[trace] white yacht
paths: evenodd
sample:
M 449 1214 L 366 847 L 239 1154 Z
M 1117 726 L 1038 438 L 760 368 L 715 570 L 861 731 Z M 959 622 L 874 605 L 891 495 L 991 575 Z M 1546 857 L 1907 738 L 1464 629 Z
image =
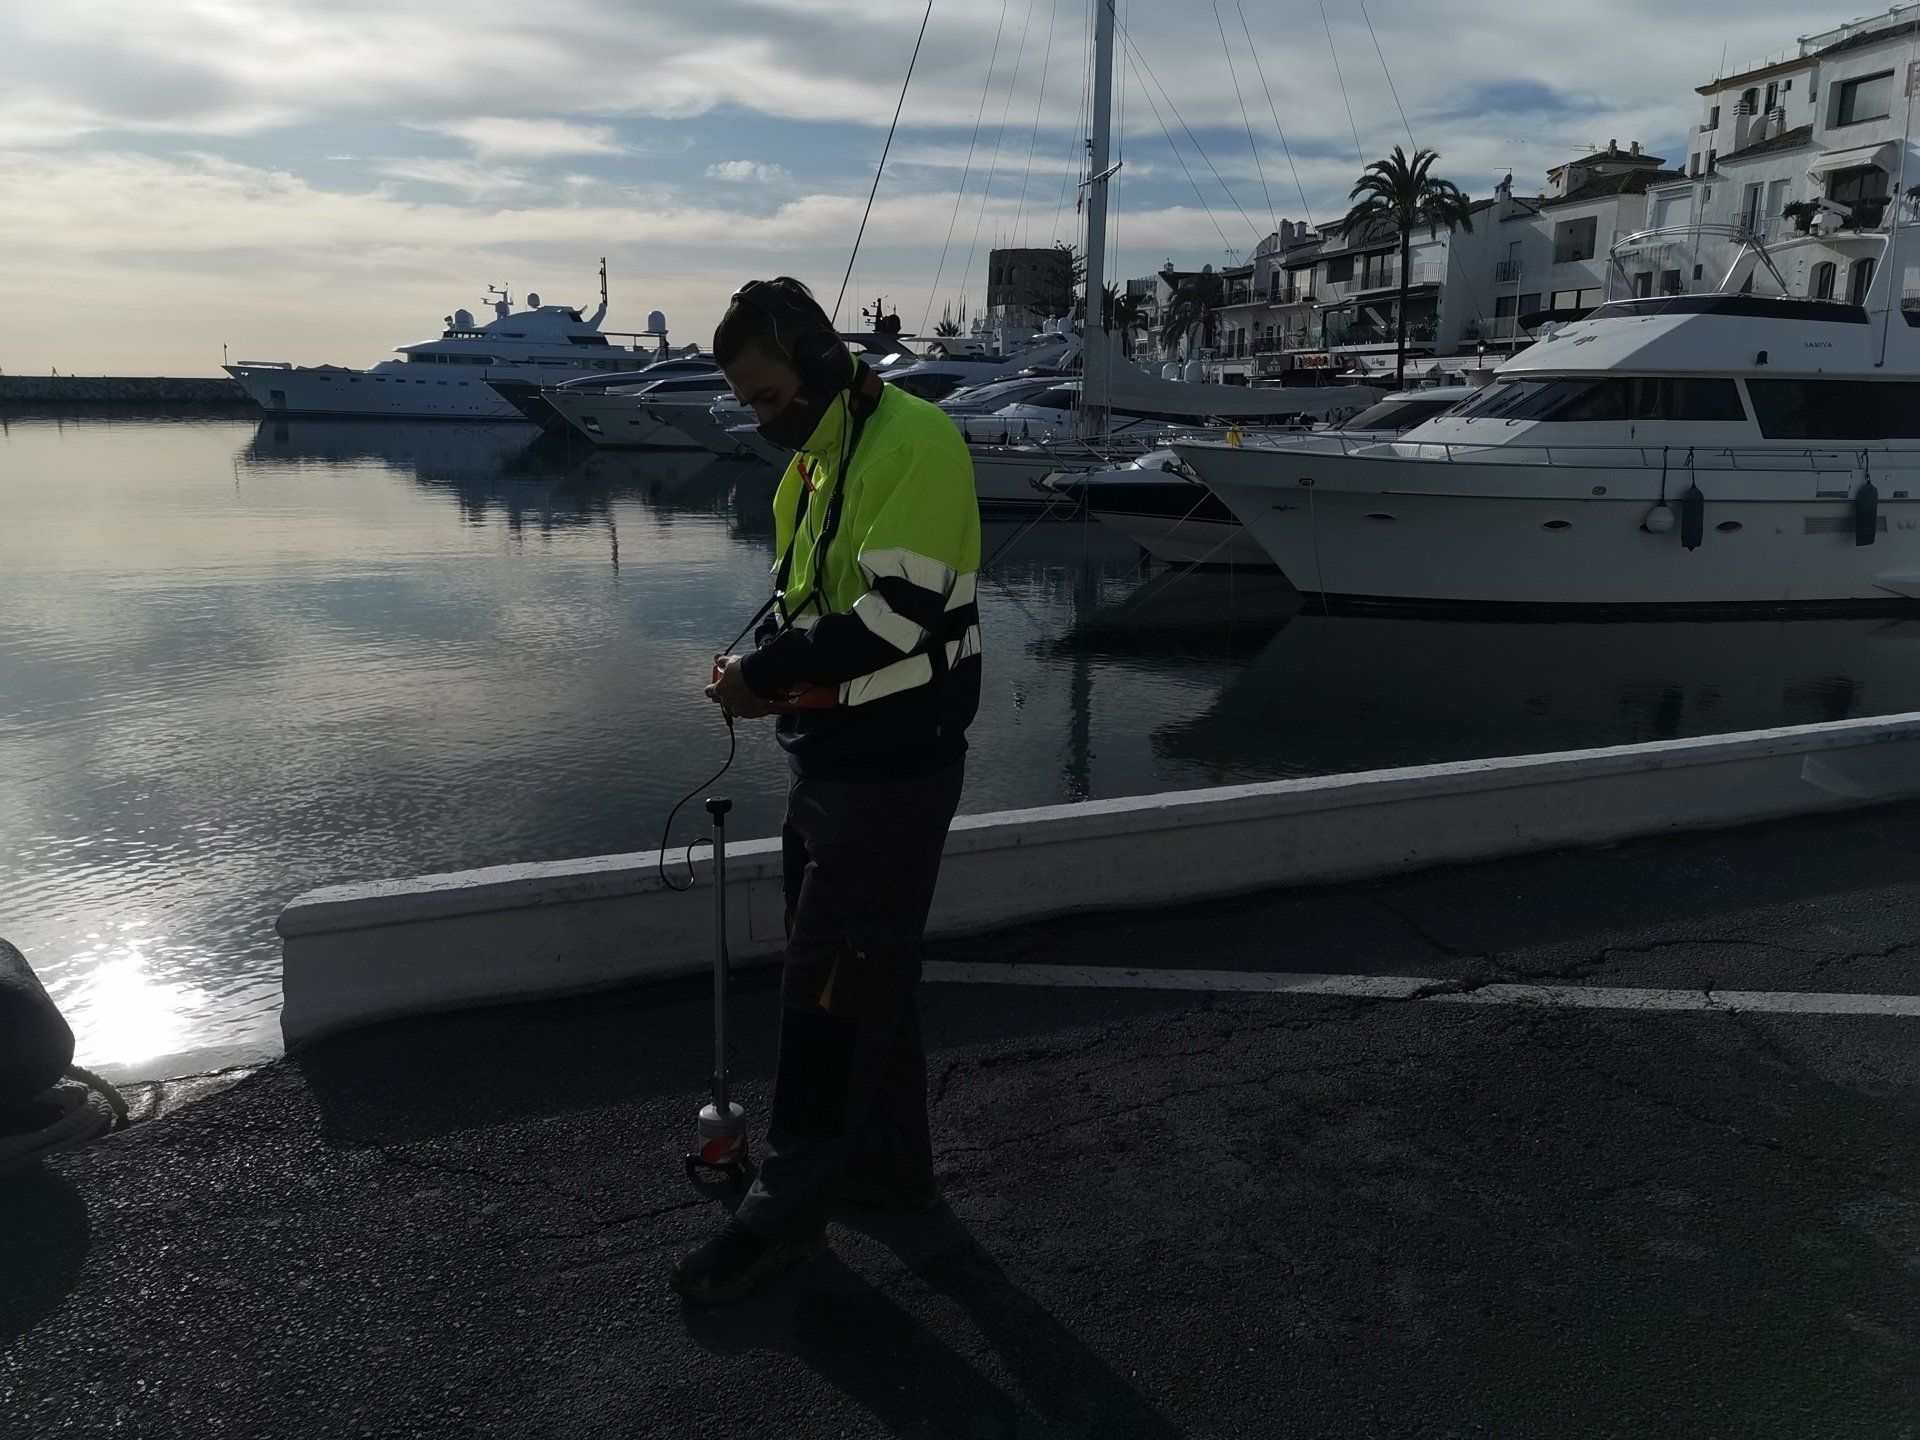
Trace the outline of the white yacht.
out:
M 1383 398 L 1386 391 L 1367 385 L 1264 387 L 1199 383 L 1150 375 L 1115 353 L 1109 358 L 1104 433 L 1094 440 L 1074 438 L 1079 421 L 1082 380 L 1068 380 L 1030 400 L 985 417 L 962 417 L 959 422 L 968 437 L 981 503 L 995 508 L 1049 508 L 1064 516 L 1074 508 L 1041 483 L 1058 474 L 1103 469 L 1166 445 L 1173 436 L 1223 437 L 1227 428 L 1299 430 L 1317 420 L 1345 418 Z
M 1904 605 L 1920 598 L 1920 313 L 1903 302 L 1904 260 L 1889 250 L 1920 227 L 1896 220 L 1883 227 L 1808 233 L 1768 245 L 1728 226 L 1639 233 L 1612 248 L 1610 299 L 1586 319 L 1567 324 L 1502 366 L 1481 394 L 1393 442 L 1266 449 L 1201 442 L 1174 445 L 1301 591 L 1356 605 L 1705 608 Z M 1636 297 L 1629 274 L 1686 274 L 1692 251 L 1710 242 L 1732 256 L 1717 286 L 1699 293 Z
M 673 422 L 668 407 L 706 412 L 718 399 L 731 396 L 730 382 L 716 366 L 705 371 L 608 388 L 558 387 L 542 391 L 542 398 L 580 435 L 597 445 L 636 448 L 673 449 L 696 448 L 696 442 Z
M 531 422 L 553 433 L 565 430 L 569 423 L 545 397 L 547 390 L 607 390 L 622 386 L 631 391 L 637 386 L 668 378 L 712 374 L 719 368 L 711 356 L 695 352 L 655 362 L 636 372 L 596 372 L 562 381 L 557 385 L 521 380 L 489 379 L 489 386 Z
M 452 314 L 439 338 L 398 348 L 399 359 L 382 361 L 364 370 L 330 365 L 307 367 L 284 362 L 242 361 L 224 367 L 254 401 L 271 414 L 357 417 L 521 421 L 526 417 L 491 387 L 490 381 L 530 381 L 547 386 L 582 374 L 638 371 L 665 358 L 665 317 L 652 311 L 648 330 L 619 338 L 655 340 L 652 345 L 616 345 L 600 327 L 608 308 L 604 260 L 599 307 L 585 317 L 578 306 L 541 304 L 538 294 L 526 295 L 526 308 L 515 313 L 509 291 L 497 286 L 489 294 L 496 318 L 479 325 L 465 308 Z
M 1211 494 L 1192 468 L 1170 448 L 1160 448 L 1117 467 L 1052 476 L 1044 484 L 1078 504 L 1102 524 L 1133 541 L 1153 557 L 1171 564 L 1269 569 L 1275 563 L 1220 500 Z M 1391 439 L 1469 399 L 1477 387 L 1451 384 L 1401 392 L 1363 411 L 1333 431 L 1284 432 L 1251 430 L 1240 437 L 1242 446 L 1275 447 L 1377 442 Z
M 868 352 L 861 356 L 889 384 L 945 406 L 949 399 L 986 393 L 1001 381 L 1027 380 L 1026 370 L 1057 371 L 1080 361 L 1082 338 L 1062 323 L 1054 329 L 1021 342 L 1000 353 L 920 354 L 902 348 L 891 354 Z M 792 456 L 758 435 L 750 408 L 739 404 L 729 412 L 715 405 L 711 418 L 718 424 L 730 413 L 734 421 L 723 428 L 728 440 L 783 470 Z M 974 412 L 969 405 L 949 411 L 957 416 Z M 715 449 L 716 442 L 703 438 L 702 442 Z M 1059 383 L 1055 377 L 1040 389 Z

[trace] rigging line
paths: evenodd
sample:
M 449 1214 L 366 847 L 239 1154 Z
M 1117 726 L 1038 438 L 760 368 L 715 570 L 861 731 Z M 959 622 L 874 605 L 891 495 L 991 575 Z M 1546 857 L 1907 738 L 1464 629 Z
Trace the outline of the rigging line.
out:
M 1089 109 L 1089 90 L 1094 53 L 1093 12 L 1090 0 L 1083 40 L 1082 84 L 1070 151 L 1062 176 L 1050 238 L 1058 245 L 1065 196 L 1069 179 L 1085 173 L 1087 136 L 1090 130 Z
M 1394 100 L 1408 137 L 1410 153 L 1415 147 L 1413 133 L 1400 100 L 1389 68 L 1365 7 L 1365 0 L 1359 0 L 1358 8 L 1365 22 Z
M 1374 41 L 1376 52 L 1407 133 L 1410 149 L 1417 149 L 1404 109 L 1401 105 L 1389 66 L 1375 36 Z M 1468 267 L 1462 264 L 1459 268 L 1462 283 L 1475 316 L 1483 317 L 1484 313 Z M 1374 32 L 1366 13 L 1364 0 L 1360 0 L 1360 10 L 1367 23 L 1370 35 Z M 1449 272 L 1453 271 L 1451 232 L 1449 230 Z M 1430 227 L 1430 238 L 1434 233 Z
M 1250 147 L 1268 206 L 1271 227 L 1277 232 L 1277 213 L 1274 208 L 1251 127 L 1251 123 L 1238 81 L 1219 8 L 1219 0 L 1213 0 L 1213 10 L 1225 57 L 1241 112 Z
M 922 334 L 926 333 L 932 305 L 937 294 L 946 256 L 971 167 L 971 162 L 979 134 L 980 122 L 984 115 L 986 101 L 997 59 L 1001 30 L 997 29 L 981 100 L 976 113 L 974 127 L 959 189 L 956 193 L 954 205 L 936 274 L 919 330 Z M 1007 6 L 1007 0 L 1003 0 L 1001 23 L 1003 27 Z
M 1337 79 L 1341 89 L 1356 146 L 1356 157 L 1359 164 L 1364 168 L 1366 164 L 1363 147 L 1357 131 L 1357 124 L 1354 120 L 1350 99 L 1339 64 L 1324 1 L 1321 0 L 1320 9 Z
M 1139 82 L 1171 149 L 1194 190 L 1199 203 L 1220 236 L 1223 249 L 1228 248 L 1230 244 L 1213 210 L 1209 205 L 1166 126 L 1151 92 L 1145 88 L 1145 84 L 1135 67 L 1135 79 Z M 1134 67 L 1133 56 L 1129 45 L 1126 58 L 1130 68 Z
M 1236 6 L 1261 85 L 1268 98 L 1270 111 L 1301 201 L 1302 211 L 1309 225 L 1313 224 L 1310 207 L 1283 128 L 1279 122 L 1272 92 L 1265 79 L 1263 69 L 1240 0 L 1236 0 Z
M 1050 68 L 1050 52 L 1060 0 L 1050 0 L 1049 25 L 1043 54 L 1041 83 L 1039 87 L 1025 170 L 1013 225 L 1012 243 L 1019 245 L 1025 243 L 1021 232 L 1024 204 L 1031 172 Z
M 831 318 L 837 328 L 839 309 L 846 293 L 866 225 L 872 209 L 877 191 L 915 66 L 931 13 L 933 0 L 929 0 L 897 103 L 896 109 L 876 171 L 868 202 L 850 254 L 847 270 Z M 879 318 L 875 315 L 876 327 Z
M 967 265 L 963 273 L 963 285 L 971 277 L 973 264 L 977 253 L 977 243 L 980 230 L 990 198 L 1013 96 L 1024 52 L 1024 43 L 1030 30 L 1035 0 L 1028 0 L 1028 11 L 1021 32 L 999 128 L 996 133 L 993 155 L 990 163 L 970 246 Z
M 1162 97 L 1167 99 L 1169 107 L 1195 149 L 1253 234 L 1257 243 L 1263 237 L 1257 227 L 1241 206 L 1184 120 L 1164 86 L 1160 84 L 1144 54 L 1137 47 L 1124 27 L 1118 27 L 1129 51 L 1138 58 L 1140 65 L 1156 87 L 1160 89 Z

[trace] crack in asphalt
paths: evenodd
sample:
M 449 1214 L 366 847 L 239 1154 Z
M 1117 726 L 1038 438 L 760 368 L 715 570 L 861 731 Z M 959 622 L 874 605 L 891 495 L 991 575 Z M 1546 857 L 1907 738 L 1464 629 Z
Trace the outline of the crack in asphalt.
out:
M 1628 1077 L 1609 1070 L 1583 1057 L 1578 1057 L 1575 1062 L 1587 1073 L 1612 1086 L 1620 1094 L 1656 1109 L 1678 1115 L 1702 1127 L 1724 1133 L 1741 1145 L 1753 1147 L 1807 1164 L 1836 1177 L 1857 1181 L 1865 1173 L 1882 1182 L 1891 1182 L 1898 1177 L 1892 1167 L 1839 1160 L 1832 1156 L 1804 1149 L 1754 1133 L 1736 1122 L 1706 1113 L 1677 1099 L 1648 1093 L 1645 1087 Z
M 1404 924 L 1422 942 L 1447 958 L 1476 961 L 1511 975 L 1532 979 L 1586 979 L 1618 956 L 1647 955 L 1690 945 L 1767 950 L 1812 958 L 1815 975 L 1836 965 L 1890 958 L 1904 950 L 1920 949 L 1920 942 L 1901 941 L 1885 946 L 1856 951 L 1837 951 L 1738 936 L 1686 936 L 1604 946 L 1583 959 L 1558 966 L 1531 968 L 1502 958 L 1503 951 L 1476 950 L 1454 945 L 1438 937 L 1420 919 L 1381 896 L 1368 896 L 1369 902 Z M 1451 993 L 1443 989 L 1424 993 Z

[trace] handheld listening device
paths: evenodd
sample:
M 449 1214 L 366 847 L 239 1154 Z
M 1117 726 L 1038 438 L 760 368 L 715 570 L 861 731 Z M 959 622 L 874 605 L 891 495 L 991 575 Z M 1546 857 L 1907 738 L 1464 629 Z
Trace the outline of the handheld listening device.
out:
M 771 708 L 777 712 L 834 708 L 838 703 L 837 687 L 821 685 L 802 684 L 781 699 L 771 702 Z M 713 683 L 718 683 L 724 671 L 727 656 L 716 652 L 712 669 Z

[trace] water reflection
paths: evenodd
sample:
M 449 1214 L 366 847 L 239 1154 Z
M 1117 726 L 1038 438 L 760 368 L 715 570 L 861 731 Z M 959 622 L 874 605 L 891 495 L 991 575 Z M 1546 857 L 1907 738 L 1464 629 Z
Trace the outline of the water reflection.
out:
M 170 1074 L 275 1048 L 279 996 L 273 914 L 295 892 L 330 882 L 652 848 L 668 807 L 726 755 L 726 731 L 701 693 L 711 659 L 766 597 L 773 470 L 687 452 L 599 452 L 512 426 L 294 422 L 11 424 L 0 443 L 0 564 L 12 582 L 0 628 L 0 931 L 26 951 L 81 1031 L 81 1062 Z M 1919 621 L 1626 625 L 1479 625 L 1293 614 L 1297 597 L 1270 576 L 1153 572 L 1137 549 L 1097 524 L 992 520 L 983 527 L 984 692 L 962 805 L 969 812 L 1390 764 L 1591 745 L 1920 708 Z M 774 832 L 786 773 L 764 727 L 747 726 L 726 781 L 742 835 Z
M 1920 621 L 1900 619 L 1579 624 L 1512 624 L 1340 617 L 1302 613 L 1293 616 L 1200 716 L 1164 725 L 1153 736 L 1157 753 L 1218 768 L 1220 772 L 1312 773 L 1630 743 L 1920 710 Z

